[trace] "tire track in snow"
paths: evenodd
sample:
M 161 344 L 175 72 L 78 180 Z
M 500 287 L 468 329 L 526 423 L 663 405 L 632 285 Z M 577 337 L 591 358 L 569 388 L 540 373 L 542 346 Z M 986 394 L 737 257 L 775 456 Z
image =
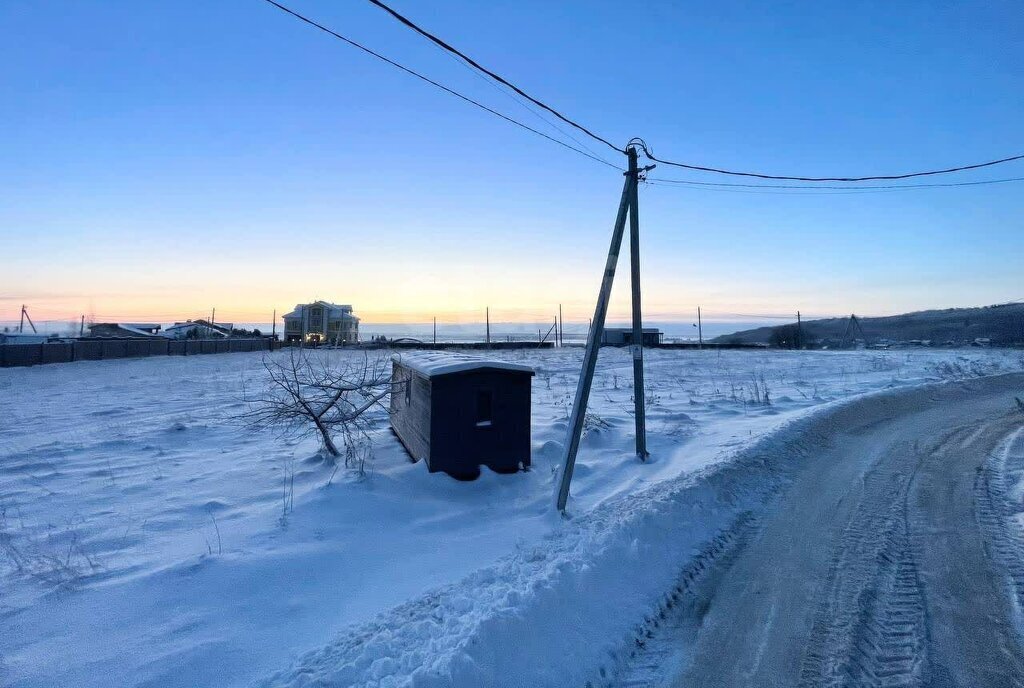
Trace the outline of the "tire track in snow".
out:
M 861 600 L 862 608 L 855 632 L 853 646 L 838 680 L 832 681 L 833 685 L 858 685 L 903 686 L 920 685 L 925 664 L 926 607 L 922 593 L 911 535 L 906 523 L 900 523 L 890 535 L 888 545 L 879 558 L 879 574 L 872 587 L 865 591 Z
M 732 527 L 712 540 L 707 547 L 684 568 L 677 584 L 661 603 L 656 613 L 646 619 L 638 628 L 630 648 L 623 652 L 623 658 L 616 670 L 608 673 L 608 681 L 602 685 L 618 688 L 652 688 L 662 685 L 671 678 L 685 659 L 681 639 L 695 634 L 701 618 L 706 611 L 717 578 L 726 569 L 749 536 L 756 528 L 756 519 L 750 512 L 744 512 Z M 587 688 L 597 688 L 591 681 Z
M 916 686 L 926 683 L 927 609 L 918 569 L 919 545 L 910 516 L 908 501 L 913 480 L 926 456 L 916 442 L 903 461 L 875 466 L 863 479 L 863 497 L 842 534 L 828 574 L 824 598 L 817 614 L 801 668 L 799 687 L 836 686 Z M 927 454 L 933 454 L 942 447 L 962 437 L 967 429 L 960 428 L 946 434 Z
M 1014 615 L 1015 626 L 1019 639 L 1024 645 L 1024 542 L 1020 538 L 1020 533 L 1015 532 L 1013 520 L 1020 507 L 1011 501 L 1007 485 L 1007 474 L 1009 469 L 1024 470 L 1024 455 L 1013 455 L 1014 446 L 1024 437 L 1024 427 L 1010 435 L 999 451 L 990 454 L 977 472 L 974 485 L 976 517 L 985 541 L 986 554 L 1005 572 L 1007 592 Z

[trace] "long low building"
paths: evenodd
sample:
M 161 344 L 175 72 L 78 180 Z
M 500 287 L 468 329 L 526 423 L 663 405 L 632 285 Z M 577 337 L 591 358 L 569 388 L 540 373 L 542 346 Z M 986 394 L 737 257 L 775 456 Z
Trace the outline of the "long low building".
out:
M 605 328 L 602 335 L 601 344 L 607 346 L 628 346 L 633 344 L 633 333 L 632 328 Z M 661 331 L 656 328 L 642 328 L 642 343 L 644 346 L 661 344 L 663 336 Z
M 165 337 L 179 339 L 190 338 L 207 339 L 214 339 L 232 336 L 232 327 L 210 322 L 202 319 L 184 321 L 178 322 L 164 330 Z
M 0 344 L 37 344 L 46 342 L 52 338 L 54 338 L 49 335 L 34 333 L 8 332 L 0 332 Z
M 95 323 L 88 325 L 90 337 L 140 338 L 157 337 L 162 337 L 160 324 L 155 323 Z

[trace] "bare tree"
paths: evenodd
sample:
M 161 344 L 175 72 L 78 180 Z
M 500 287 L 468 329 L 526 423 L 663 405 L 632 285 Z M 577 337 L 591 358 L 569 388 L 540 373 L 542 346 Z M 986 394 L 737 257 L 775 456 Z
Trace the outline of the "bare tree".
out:
M 362 473 L 367 454 L 368 422 L 364 414 L 390 394 L 392 386 L 389 359 L 386 355 L 342 359 L 301 349 L 290 349 L 288 357 L 263 356 L 263 366 L 267 373 L 266 385 L 254 395 L 247 397 L 248 411 L 242 416 L 250 427 L 276 427 L 285 435 L 316 434 L 324 450 L 334 459 L 344 456 L 346 467 L 358 467 Z M 341 450 L 335 438 L 340 436 Z

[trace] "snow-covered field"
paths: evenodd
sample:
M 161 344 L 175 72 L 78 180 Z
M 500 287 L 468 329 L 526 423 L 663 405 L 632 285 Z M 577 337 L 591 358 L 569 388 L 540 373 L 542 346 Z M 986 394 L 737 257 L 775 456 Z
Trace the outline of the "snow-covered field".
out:
M 884 389 L 1024 369 L 1023 353 L 1003 350 L 851 352 L 648 351 L 646 357 L 650 462 L 633 457 L 631 362 L 625 351 L 603 349 L 591 401 L 593 416 L 576 468 L 568 521 L 551 512 L 551 492 L 583 350 L 507 351 L 496 356 L 534 365 L 533 470 L 511 476 L 485 472 L 476 482 L 459 482 L 410 461 L 390 431 L 384 411 L 375 411 L 372 471 L 364 479 L 325 464 L 314 439 L 281 440 L 271 431 L 252 431 L 241 422 L 243 390 L 258 385 L 265 374 L 258 354 L 89 362 L 0 371 L 0 684 L 13 686 L 400 685 L 579 685 L 615 665 L 615 650 L 661 601 L 683 568 L 722 544 L 778 487 L 761 469 L 797 451 L 791 439 L 772 444 L 773 433 L 852 396 Z M 326 352 L 331 357 L 361 356 L 354 352 Z

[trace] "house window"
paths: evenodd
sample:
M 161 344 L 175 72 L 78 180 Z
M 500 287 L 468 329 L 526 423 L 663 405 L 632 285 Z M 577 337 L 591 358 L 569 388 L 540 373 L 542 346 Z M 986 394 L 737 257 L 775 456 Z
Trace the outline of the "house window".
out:
M 490 427 L 492 424 L 493 396 L 491 390 L 478 390 L 477 394 L 476 413 L 476 427 Z

